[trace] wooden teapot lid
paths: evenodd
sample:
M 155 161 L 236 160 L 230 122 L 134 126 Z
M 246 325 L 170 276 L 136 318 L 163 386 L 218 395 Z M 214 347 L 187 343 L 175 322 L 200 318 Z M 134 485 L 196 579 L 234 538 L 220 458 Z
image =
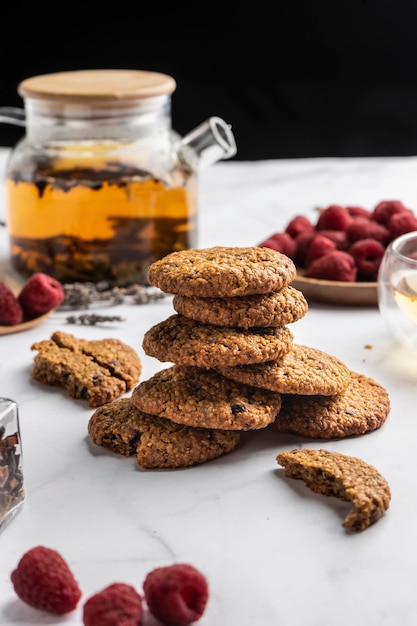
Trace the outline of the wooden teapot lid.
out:
M 59 101 L 77 104 L 97 102 L 119 102 L 123 100 L 133 100 L 170 94 L 176 90 L 176 81 L 168 75 L 156 72 L 137 70 L 127 70 L 99 69 L 97 70 L 89 70 L 67 71 L 36 76 L 25 79 L 18 86 L 18 94 L 24 98 L 30 98 Z

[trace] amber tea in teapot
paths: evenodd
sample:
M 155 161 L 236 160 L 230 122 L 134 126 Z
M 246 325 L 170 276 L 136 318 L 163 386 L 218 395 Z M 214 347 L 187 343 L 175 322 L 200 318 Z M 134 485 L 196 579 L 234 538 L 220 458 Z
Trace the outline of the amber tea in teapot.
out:
M 41 162 L 27 172 L 10 170 L 6 180 L 6 194 L 9 211 L 8 225 L 11 245 L 12 265 L 22 276 L 41 271 L 53 276 L 62 282 L 83 281 L 105 281 L 118 284 L 145 282 L 147 265 L 173 251 L 197 246 L 197 198 L 195 174 L 183 175 L 176 185 L 167 185 L 147 172 L 123 163 L 107 161 L 84 167 L 61 160 Z

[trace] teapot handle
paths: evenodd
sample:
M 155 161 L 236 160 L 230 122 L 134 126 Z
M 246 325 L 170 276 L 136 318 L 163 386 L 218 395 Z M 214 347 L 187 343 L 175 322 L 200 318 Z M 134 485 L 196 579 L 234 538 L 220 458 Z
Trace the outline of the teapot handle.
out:
M 24 108 L 12 107 L 0 107 L 0 123 L 9 123 L 17 126 L 24 127 L 26 126 L 26 117 Z

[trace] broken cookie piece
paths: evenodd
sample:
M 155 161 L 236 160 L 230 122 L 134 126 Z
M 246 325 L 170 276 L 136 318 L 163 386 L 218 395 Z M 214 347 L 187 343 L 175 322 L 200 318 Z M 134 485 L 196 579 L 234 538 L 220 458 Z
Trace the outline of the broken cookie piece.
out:
M 303 480 L 308 488 L 317 493 L 329 496 L 333 496 L 345 501 L 352 501 L 353 507 L 342 524 L 346 529 L 355 532 L 364 530 L 377 521 L 389 507 L 391 498 L 390 488 L 386 479 L 379 473 L 377 469 L 358 458 L 322 449 L 298 449 L 288 452 L 283 452 L 277 455 L 276 459 L 279 465 L 285 467 L 285 476 L 296 479 Z
M 86 400 L 89 407 L 96 407 L 111 401 L 132 389 L 139 380 L 142 370 L 142 366 L 139 356 L 131 347 L 116 339 L 110 338 L 99 340 L 89 340 L 77 338 L 73 335 L 58 331 L 53 333 L 50 339 L 34 343 L 30 349 L 38 351 L 34 359 L 34 364 L 31 374 L 33 380 L 51 385 L 59 386 L 65 389 L 71 398 Z

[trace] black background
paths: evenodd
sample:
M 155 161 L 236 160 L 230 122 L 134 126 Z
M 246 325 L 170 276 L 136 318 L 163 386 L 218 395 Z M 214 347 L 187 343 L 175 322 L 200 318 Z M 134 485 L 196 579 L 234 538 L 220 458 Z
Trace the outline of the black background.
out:
M 274 2 L 254 1 L 247 7 L 226 1 L 203 4 L 195 2 L 119 5 L 85 4 L 84 8 L 62 5 L 50 6 L 38 3 L 25 7 L 19 3 L 5 11 L 2 19 L 0 97 L 0 106 L 24 106 L 16 91 L 18 83 L 29 76 L 58 71 L 102 68 L 141 69 L 165 72 L 176 78 L 177 88 L 172 97 L 172 126 L 182 135 L 212 115 L 218 115 L 232 125 L 238 147 L 237 160 L 329 156 L 391 156 L 417 154 L 417 0 L 292 0 Z M 23 133 L 22 129 L 0 123 L 0 145 L 12 146 Z

